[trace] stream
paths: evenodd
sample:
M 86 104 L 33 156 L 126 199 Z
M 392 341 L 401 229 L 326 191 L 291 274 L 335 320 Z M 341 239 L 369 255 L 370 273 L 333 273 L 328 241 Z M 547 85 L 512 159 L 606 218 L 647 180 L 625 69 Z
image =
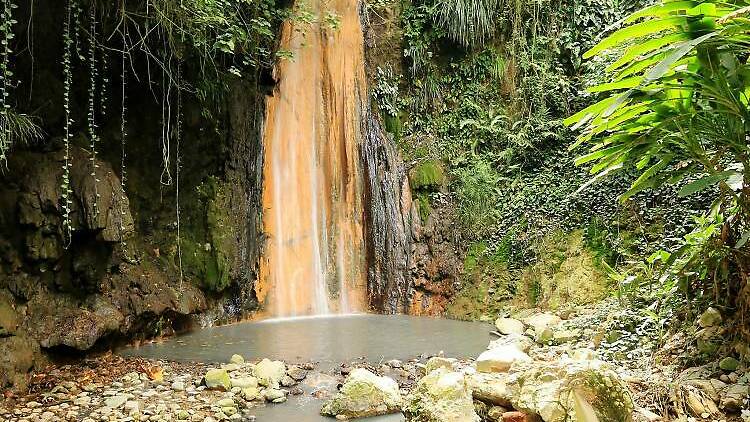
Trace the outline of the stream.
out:
M 119 351 L 123 355 L 175 361 L 226 362 L 232 354 L 239 354 L 250 360 L 265 358 L 285 361 L 290 364 L 313 362 L 318 364 L 316 370 L 300 385 L 306 393 L 300 396 L 290 396 L 287 403 L 256 408 L 255 413 L 259 422 L 313 422 L 334 420 L 319 415 L 322 402 L 309 394 L 316 388 L 323 387 L 335 389 L 335 380 L 323 374 L 331 372 L 342 363 L 361 358 L 373 364 L 392 359 L 408 360 L 422 354 L 435 355 L 442 351 L 447 357 L 473 357 L 485 349 L 490 339 L 490 324 L 423 317 L 360 314 L 360 315 L 307 317 L 246 322 L 203 329 L 162 341 Z M 402 421 L 401 414 L 372 418 L 368 421 Z

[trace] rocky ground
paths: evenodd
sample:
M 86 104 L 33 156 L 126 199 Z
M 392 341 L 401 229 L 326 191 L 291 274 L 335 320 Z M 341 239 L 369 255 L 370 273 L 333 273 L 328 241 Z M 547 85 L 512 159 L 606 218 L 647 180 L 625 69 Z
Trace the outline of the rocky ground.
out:
M 288 366 L 282 362 L 266 360 L 251 363 L 238 356 L 233 356 L 229 364 L 218 366 L 157 361 L 108 355 L 86 360 L 77 365 L 66 365 L 33 375 L 28 393 L 17 396 L 8 392 L 0 406 L 0 418 L 5 421 L 163 421 L 182 420 L 207 422 L 221 420 L 255 420 L 252 409 L 267 402 L 283 403 L 289 394 L 302 394 L 302 390 L 295 386 L 305 378 L 312 365 Z
M 475 360 L 463 361 L 442 356 L 396 364 L 399 370 L 413 375 L 406 377 L 391 377 L 395 367 L 388 363 L 351 373 L 337 394 L 323 406 L 322 413 L 342 419 L 402 411 L 410 421 L 428 422 L 465 421 L 535 421 L 556 422 L 579 421 L 615 421 L 750 422 L 750 375 L 747 370 L 745 342 L 732 340 L 728 327 L 716 309 L 706 310 L 689 328 L 684 325 L 673 334 L 659 330 L 655 319 L 641 312 L 632 311 L 611 300 L 596 305 L 558 314 L 529 310 L 496 320 L 496 339 Z
M 79 421 L 255 420 L 254 411 L 268 403 L 285 403 L 289 395 L 310 395 L 321 400 L 321 413 L 341 420 L 401 412 L 411 421 L 427 422 L 532 421 L 558 422 L 575 421 L 683 421 L 750 422 L 750 380 L 742 342 L 733 343 L 720 313 L 711 308 L 694 321 L 694 332 L 658 335 L 652 319 L 619 308 L 615 302 L 604 301 L 600 305 L 557 314 L 537 311 L 525 311 L 496 320 L 495 338 L 476 359 L 462 360 L 444 356 L 422 356 L 406 361 L 367 362 L 359 359 L 322 372 L 312 363 L 294 365 L 266 359 L 248 362 L 236 354 L 224 365 L 167 362 L 105 355 L 37 372 L 30 379 L 28 391 L 17 395 L 7 391 L 0 402 L 0 419 L 10 421 L 64 420 Z

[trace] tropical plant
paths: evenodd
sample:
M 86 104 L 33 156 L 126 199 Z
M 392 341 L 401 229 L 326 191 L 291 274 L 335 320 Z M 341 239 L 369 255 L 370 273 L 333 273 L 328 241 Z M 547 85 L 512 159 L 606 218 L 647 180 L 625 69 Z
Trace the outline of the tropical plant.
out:
M 171 46 L 173 51 L 181 53 L 185 45 L 189 45 L 200 53 L 198 58 L 205 64 L 213 65 L 219 54 L 225 54 L 236 59 L 239 65 L 256 67 L 267 63 L 271 56 L 270 46 L 274 39 L 273 26 L 278 17 L 274 0 L 263 0 L 250 2 L 243 0 L 150 0 L 149 4 L 152 9 L 151 16 L 158 22 Z
M 591 145 L 591 151 L 577 159 L 576 164 L 593 163 L 591 172 L 594 176 L 582 188 L 609 174 L 624 169 L 636 169 L 638 176 L 621 198 L 623 202 L 644 190 L 658 187 L 668 183 L 681 185 L 679 196 L 693 195 L 711 188 L 716 192 L 716 210 L 710 214 L 721 221 L 721 230 L 705 230 L 685 240 L 682 247 L 668 257 L 664 267 L 701 280 L 714 276 L 704 269 L 696 270 L 700 258 L 716 257 L 697 246 L 714 242 L 714 251 L 728 244 L 733 246 L 735 262 L 740 268 L 739 274 L 747 274 L 740 250 L 750 236 L 747 223 L 750 212 L 748 200 L 750 173 L 750 156 L 748 146 L 748 130 L 750 126 L 750 65 L 746 62 L 750 44 L 750 3 L 744 0 L 735 2 L 668 0 L 633 13 L 623 21 L 623 26 L 584 54 L 588 58 L 612 48 L 623 48 L 623 53 L 606 69 L 612 74 L 609 82 L 590 88 L 593 93 L 608 93 L 607 97 L 568 118 L 565 123 L 582 131 L 573 147 L 586 143 Z M 714 227 L 706 223 L 698 228 Z
M 613 73 L 612 81 L 589 89 L 593 92 L 611 92 L 609 96 L 568 118 L 565 123 L 584 130 L 572 148 L 586 142 L 592 143 L 591 152 L 577 159 L 577 164 L 596 163 L 590 172 L 600 177 L 631 165 L 643 172 L 622 198 L 626 199 L 638 192 L 691 176 L 704 176 L 686 185 L 681 192 L 682 196 L 695 193 L 716 184 L 723 184 L 726 191 L 733 191 L 727 183 L 732 176 L 742 176 L 748 162 L 746 129 L 750 123 L 748 101 L 750 69 L 742 59 L 747 50 L 750 24 L 739 6 L 718 5 L 713 1 L 700 2 L 672 0 L 637 11 L 625 20 L 626 26 L 606 38 L 586 53 L 587 57 L 626 43 L 632 43 L 620 58 L 607 68 Z

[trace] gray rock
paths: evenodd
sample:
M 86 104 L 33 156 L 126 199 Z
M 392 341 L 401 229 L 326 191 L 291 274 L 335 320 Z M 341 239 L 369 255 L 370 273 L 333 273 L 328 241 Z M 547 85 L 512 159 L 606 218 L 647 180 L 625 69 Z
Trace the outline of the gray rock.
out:
M 222 408 L 227 407 L 231 407 L 235 406 L 235 403 L 233 399 L 229 398 L 224 398 L 226 399 L 222 399 L 217 402 L 216 403 L 217 406 Z
M 561 322 L 561 318 L 556 315 L 549 313 L 538 313 L 522 319 L 524 320 L 522 322 L 528 326 L 532 327 L 533 331 L 537 334 L 548 328 L 551 328 L 556 326 Z
M 594 420 L 613 422 L 629 422 L 632 416 L 633 404 L 629 391 L 614 371 L 600 361 L 581 361 L 565 360 L 557 362 L 528 362 L 515 366 L 506 379 L 507 390 L 514 408 L 524 412 L 540 415 L 545 422 L 583 421 Z
M 452 358 L 448 358 L 438 356 L 432 357 L 426 362 L 424 370 L 425 371 L 424 375 L 428 374 L 434 370 L 440 368 L 445 368 L 451 371 L 453 371 L 458 362 L 457 359 Z
M 254 377 L 247 377 L 243 377 L 231 379 L 231 384 L 233 388 L 236 387 L 242 389 L 253 387 L 258 387 L 258 379 Z
M 118 408 L 122 406 L 128 401 L 128 397 L 124 395 L 117 395 L 107 398 L 104 402 L 105 406 L 112 409 Z
M 525 335 L 521 334 L 511 334 L 499 338 L 489 343 L 488 349 L 492 349 L 501 346 L 511 345 L 526 353 L 528 353 L 531 348 L 535 342 Z
M 271 402 L 275 402 L 277 400 L 281 398 L 285 398 L 286 394 L 283 390 L 273 388 L 269 388 L 265 390 L 264 389 L 263 395 L 266 400 Z
M 521 321 L 511 318 L 500 318 L 495 321 L 495 326 L 500 333 L 504 335 L 517 334 L 523 334 L 525 330 L 525 326 Z
M 507 345 L 497 347 L 484 352 L 476 359 L 476 367 L 478 372 L 507 372 L 513 364 L 517 362 L 527 362 L 532 359 L 525 353 L 516 347 Z
M 243 389 L 242 389 L 241 393 L 240 393 L 242 397 L 243 398 L 248 401 L 252 401 L 261 399 L 263 396 L 257 387 L 248 387 Z
M 298 382 L 303 380 L 305 379 L 307 375 L 307 371 L 303 369 L 296 366 L 290 366 L 288 370 L 287 371 L 287 375 L 288 375 L 293 379 Z
M 750 386 L 738 384 L 734 384 L 727 387 L 721 394 L 720 407 L 725 410 L 732 412 L 735 412 L 741 410 L 745 402 L 750 396 Z
M 473 398 L 480 401 L 498 406 L 508 407 L 512 407 L 510 393 L 506 383 L 507 374 L 499 373 L 485 373 L 477 372 L 466 376 L 468 384 L 472 392 Z
M 280 385 L 284 387 L 290 387 L 295 385 L 297 383 L 294 379 L 287 375 L 286 375 L 282 377 L 280 381 Z

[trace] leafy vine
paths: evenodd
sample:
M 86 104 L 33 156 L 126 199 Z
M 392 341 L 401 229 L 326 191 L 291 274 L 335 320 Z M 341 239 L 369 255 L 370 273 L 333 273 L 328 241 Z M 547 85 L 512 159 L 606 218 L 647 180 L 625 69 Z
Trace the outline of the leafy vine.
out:
M 63 59 L 64 85 L 63 104 L 65 117 L 64 134 L 64 156 L 63 173 L 61 186 L 62 196 L 63 222 L 63 236 L 66 246 L 70 244 L 73 230 L 70 217 L 72 202 L 72 191 L 70 183 L 70 172 L 72 161 L 70 153 L 71 128 L 72 124 L 70 104 L 71 89 L 73 81 L 72 68 L 72 55 L 73 43 L 71 29 L 72 10 L 74 7 L 75 0 L 68 0 L 66 3 L 66 19 L 64 23 L 64 46 Z

